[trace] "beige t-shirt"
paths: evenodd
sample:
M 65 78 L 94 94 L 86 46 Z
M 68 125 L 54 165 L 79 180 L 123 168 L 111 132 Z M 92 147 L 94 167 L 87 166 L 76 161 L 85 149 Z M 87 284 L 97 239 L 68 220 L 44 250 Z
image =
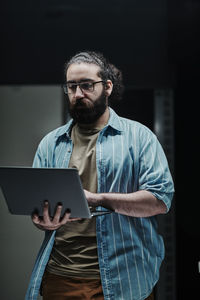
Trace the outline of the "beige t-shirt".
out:
M 100 274 L 98 261 L 96 237 L 96 218 L 86 219 L 68 223 L 57 230 L 53 249 L 47 267 L 47 271 L 54 274 L 71 277 L 99 278 Z M 72 155 L 70 160 L 69 167 L 78 168 L 83 187 L 93 193 L 97 191 L 96 153 L 96 141 L 99 133 L 102 128 L 96 128 L 96 129 L 86 126 L 80 128 L 77 124 L 73 127 L 71 137 L 74 145 Z

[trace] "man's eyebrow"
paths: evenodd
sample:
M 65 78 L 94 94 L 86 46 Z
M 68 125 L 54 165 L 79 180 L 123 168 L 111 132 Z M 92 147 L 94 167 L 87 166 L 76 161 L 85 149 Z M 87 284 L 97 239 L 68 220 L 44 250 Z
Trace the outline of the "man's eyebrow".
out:
M 85 79 L 81 79 L 80 81 L 70 80 L 66 82 L 68 83 L 75 83 L 88 82 L 93 82 L 94 80 L 90 78 L 83 78 Z

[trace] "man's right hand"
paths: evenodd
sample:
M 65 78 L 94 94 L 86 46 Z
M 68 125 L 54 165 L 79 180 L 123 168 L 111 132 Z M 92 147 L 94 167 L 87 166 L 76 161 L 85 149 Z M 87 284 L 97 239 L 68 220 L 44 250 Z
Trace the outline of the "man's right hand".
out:
M 43 217 L 41 217 L 36 213 L 35 212 L 32 216 L 32 220 L 35 226 L 40 229 L 43 230 L 55 230 L 59 228 L 68 222 L 70 222 L 80 220 L 79 218 L 70 218 L 70 212 L 66 212 L 62 218 L 61 217 L 62 205 L 58 205 L 54 216 L 52 219 L 49 214 L 49 206 L 48 201 L 46 201 L 44 202 L 43 213 Z

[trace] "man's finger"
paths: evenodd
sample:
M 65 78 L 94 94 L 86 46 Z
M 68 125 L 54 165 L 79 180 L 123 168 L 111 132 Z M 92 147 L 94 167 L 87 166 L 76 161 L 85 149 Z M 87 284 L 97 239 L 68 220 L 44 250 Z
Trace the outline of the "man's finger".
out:
M 71 219 L 70 216 L 71 213 L 70 210 L 67 210 L 64 215 L 60 222 L 62 225 L 66 224 L 67 222 L 76 221 L 80 219 L 76 218 Z
M 46 223 L 50 222 L 49 210 L 49 206 L 48 201 L 44 201 L 43 212 L 43 219 L 45 223 Z
M 32 219 L 33 223 L 38 224 L 40 223 L 40 220 L 38 215 L 37 214 L 33 214 L 32 217 Z
M 60 224 L 64 225 L 65 224 L 68 222 L 77 221 L 82 219 L 80 218 L 70 218 L 70 214 L 71 214 L 70 210 L 67 210 L 62 219 L 60 222 Z
M 53 221 L 51 221 L 55 224 L 59 223 L 60 221 L 61 213 L 62 209 L 62 205 L 59 204 L 56 209 L 55 216 L 54 214 Z

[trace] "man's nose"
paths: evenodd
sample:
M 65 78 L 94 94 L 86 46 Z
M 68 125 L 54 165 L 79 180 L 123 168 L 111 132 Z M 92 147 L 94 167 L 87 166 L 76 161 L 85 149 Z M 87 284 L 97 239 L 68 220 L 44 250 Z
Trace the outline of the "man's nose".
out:
M 75 98 L 82 98 L 84 95 L 80 87 L 79 86 L 78 84 L 76 88 L 75 95 L 74 93 Z

